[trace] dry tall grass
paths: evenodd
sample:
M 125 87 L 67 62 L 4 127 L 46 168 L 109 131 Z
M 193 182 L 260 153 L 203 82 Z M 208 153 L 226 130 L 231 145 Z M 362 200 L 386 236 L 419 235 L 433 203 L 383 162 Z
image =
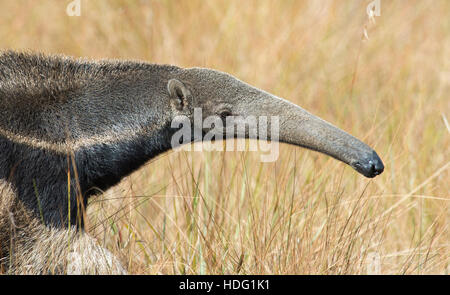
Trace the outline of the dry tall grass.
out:
M 280 146 L 280 159 L 274 163 L 261 163 L 256 152 L 169 152 L 153 160 L 114 188 L 92 200 L 89 211 L 91 232 L 104 245 L 121 258 L 131 274 L 356 274 L 374 273 L 393 274 L 447 274 L 450 270 L 449 202 L 450 198 L 450 131 L 445 121 L 450 119 L 450 2 L 445 0 L 415 1 L 381 1 L 381 13 L 374 24 L 367 19 L 366 6 L 370 1 L 199 1 L 168 1 L 82 0 L 81 17 L 68 17 L 65 12 L 69 0 L 12 1 L 0 0 L 0 48 L 24 49 L 86 57 L 142 59 L 149 62 L 214 68 L 228 72 L 256 86 L 292 101 L 365 141 L 375 148 L 385 163 L 385 173 L 372 180 L 365 179 L 343 164 L 320 154 L 285 145 Z M 369 38 L 362 37 L 365 27 Z

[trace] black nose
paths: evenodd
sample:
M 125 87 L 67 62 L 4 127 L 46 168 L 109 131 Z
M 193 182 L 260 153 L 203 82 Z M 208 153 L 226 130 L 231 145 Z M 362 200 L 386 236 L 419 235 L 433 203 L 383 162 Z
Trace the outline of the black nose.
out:
M 362 174 L 367 177 L 372 178 L 380 174 L 384 171 L 384 166 L 381 160 L 374 150 L 373 153 L 368 157 L 363 160 L 356 163 L 355 165 L 355 169 Z

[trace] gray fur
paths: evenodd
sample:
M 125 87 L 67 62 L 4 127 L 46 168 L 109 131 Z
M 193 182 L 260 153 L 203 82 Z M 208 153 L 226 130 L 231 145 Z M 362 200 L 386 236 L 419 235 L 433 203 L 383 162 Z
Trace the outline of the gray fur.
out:
M 158 65 L 129 61 L 90 61 L 58 56 L 11 52 L 0 54 L 0 267 L 10 273 L 125 273 L 119 262 L 106 250 L 98 246 L 83 230 L 83 217 L 78 213 L 84 211 L 88 198 L 95 192 L 94 187 L 104 190 L 114 185 L 153 157 L 170 149 L 171 136 L 177 131 L 169 127 L 171 122 L 176 115 L 184 115 L 192 119 L 194 107 L 202 107 L 204 115 L 269 116 L 280 115 L 280 141 L 312 149 L 329 155 L 348 164 L 366 176 L 373 177 L 382 172 L 384 167 L 375 152 L 359 140 L 291 103 L 247 84 L 225 73 L 209 69 L 196 68 L 186 69 L 168 65 Z M 253 137 L 250 132 L 235 137 Z

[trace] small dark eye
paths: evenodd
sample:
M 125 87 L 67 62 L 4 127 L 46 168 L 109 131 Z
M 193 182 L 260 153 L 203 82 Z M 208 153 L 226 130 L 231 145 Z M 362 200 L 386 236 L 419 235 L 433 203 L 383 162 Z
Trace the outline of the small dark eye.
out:
M 225 119 L 233 114 L 228 110 L 225 110 L 220 113 L 220 117 L 223 119 Z

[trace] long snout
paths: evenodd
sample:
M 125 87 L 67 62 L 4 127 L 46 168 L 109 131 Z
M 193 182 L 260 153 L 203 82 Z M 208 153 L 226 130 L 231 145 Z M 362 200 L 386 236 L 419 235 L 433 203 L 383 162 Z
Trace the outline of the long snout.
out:
M 344 131 L 292 104 L 286 104 L 286 116 L 283 111 L 280 114 L 280 122 L 279 141 L 301 146 L 326 154 L 351 166 L 357 171 L 367 177 L 374 177 L 383 172 L 384 166 L 381 160 L 375 151 L 366 144 Z
M 382 161 L 375 151 L 366 144 L 349 134 L 294 104 L 265 92 L 262 93 L 253 109 L 254 114 L 258 115 L 279 116 L 279 128 L 278 141 L 303 147 L 326 154 L 349 165 L 364 176 L 371 178 L 382 173 L 384 169 Z

